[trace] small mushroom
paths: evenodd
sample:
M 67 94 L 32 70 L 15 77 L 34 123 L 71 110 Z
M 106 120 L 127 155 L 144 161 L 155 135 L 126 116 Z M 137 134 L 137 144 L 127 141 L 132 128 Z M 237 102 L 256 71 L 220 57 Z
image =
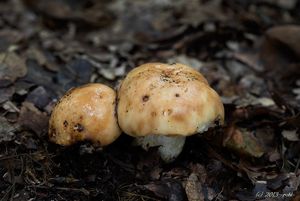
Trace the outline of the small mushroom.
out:
M 211 127 L 215 126 L 216 122 L 223 125 L 224 117 L 224 108 L 219 96 L 209 85 L 206 79 L 197 71 L 192 68 L 182 64 L 147 63 L 138 67 L 129 72 L 121 84 L 118 91 L 118 106 L 117 104 L 118 121 L 121 128 L 125 133 L 136 138 L 136 142 L 146 150 L 150 147 L 157 146 L 162 159 L 167 162 L 173 161 L 181 152 L 185 142 L 185 137 L 206 131 Z
M 121 131 L 117 123 L 117 120 L 115 112 L 116 94 L 114 90 L 107 86 L 100 84 L 88 84 L 83 86 L 69 90 L 59 101 L 52 112 L 49 124 L 49 137 L 51 141 L 64 146 L 73 144 L 79 141 L 89 140 L 102 146 L 110 144 L 118 138 L 121 133 Z

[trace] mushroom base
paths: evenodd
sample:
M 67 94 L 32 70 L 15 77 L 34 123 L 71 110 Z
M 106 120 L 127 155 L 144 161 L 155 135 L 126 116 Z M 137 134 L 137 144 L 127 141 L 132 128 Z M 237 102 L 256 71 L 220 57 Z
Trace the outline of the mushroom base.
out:
M 185 137 L 179 136 L 168 136 L 148 135 L 150 136 L 143 137 L 139 137 L 135 139 L 135 143 L 140 146 L 147 151 L 150 147 L 154 147 L 159 146 L 158 150 L 161 157 L 163 161 L 167 162 L 171 162 L 175 160 L 176 158 L 181 152 L 183 148 L 185 141 Z

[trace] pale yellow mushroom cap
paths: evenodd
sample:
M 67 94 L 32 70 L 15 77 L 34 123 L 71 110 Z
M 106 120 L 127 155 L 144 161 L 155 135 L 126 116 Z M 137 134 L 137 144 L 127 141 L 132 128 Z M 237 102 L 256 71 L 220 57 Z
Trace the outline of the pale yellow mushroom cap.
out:
M 182 64 L 174 64 L 148 63 L 133 69 L 122 82 L 118 91 L 118 102 L 117 109 L 119 125 L 124 132 L 132 136 L 137 137 L 152 135 L 183 136 L 187 136 L 203 132 L 213 125 L 217 119 L 222 124 L 224 120 L 224 108 L 219 96 L 208 84 L 207 80 L 197 71 L 192 68 Z
M 108 145 L 117 139 L 121 133 L 121 131 L 117 123 L 117 119 L 115 115 L 116 94 L 114 90 L 107 86 L 100 84 L 90 84 L 69 90 L 61 99 L 57 104 L 52 112 L 49 124 L 49 137 L 51 141 L 61 145 L 70 145 L 79 141 L 85 140 L 89 140 L 93 142 L 98 143 L 102 146 Z

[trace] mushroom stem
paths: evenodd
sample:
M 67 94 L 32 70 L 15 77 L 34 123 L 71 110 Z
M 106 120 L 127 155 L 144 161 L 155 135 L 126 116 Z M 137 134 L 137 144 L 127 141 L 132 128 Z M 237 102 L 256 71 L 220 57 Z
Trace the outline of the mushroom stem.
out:
M 139 137 L 135 139 L 135 143 L 140 146 L 147 151 L 150 147 L 154 147 L 159 146 L 158 150 L 161 157 L 163 161 L 168 162 L 166 163 L 171 162 L 177 158 L 177 157 L 181 152 L 183 148 L 185 141 L 186 137 L 180 136 L 168 136 L 152 135 L 151 135 L 143 137 Z

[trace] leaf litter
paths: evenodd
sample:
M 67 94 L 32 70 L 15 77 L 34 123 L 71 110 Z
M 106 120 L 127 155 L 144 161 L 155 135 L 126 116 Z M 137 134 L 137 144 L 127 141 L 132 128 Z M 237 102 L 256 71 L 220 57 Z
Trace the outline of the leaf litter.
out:
M 262 193 L 285 196 L 285 200 L 299 200 L 300 177 L 299 138 L 300 119 L 299 78 L 300 55 L 299 51 L 300 29 L 298 25 L 300 4 L 297 0 L 279 1 L 272 0 L 260 1 L 172 1 L 168 0 L 147 2 L 137 1 L 97 1 L 93 0 L 75 1 L 61 0 L 49 1 L 23 0 L 11 1 L 5 0 L 0 2 L 0 171 L 0 196 L 2 200 L 206 200 L 257 200 Z M 179 62 L 190 65 L 205 75 L 212 87 L 220 94 L 225 105 L 226 127 L 211 129 L 202 136 L 193 136 L 188 139 L 182 153 L 177 160 L 170 164 L 165 164 L 159 159 L 156 147 L 147 152 L 131 145 L 133 139 L 124 135 L 110 146 L 100 150 L 87 142 L 68 147 L 60 147 L 49 142 L 47 136 L 48 118 L 55 103 L 68 89 L 90 82 L 100 82 L 115 88 L 129 70 L 140 64 L 153 61 L 168 62 Z

